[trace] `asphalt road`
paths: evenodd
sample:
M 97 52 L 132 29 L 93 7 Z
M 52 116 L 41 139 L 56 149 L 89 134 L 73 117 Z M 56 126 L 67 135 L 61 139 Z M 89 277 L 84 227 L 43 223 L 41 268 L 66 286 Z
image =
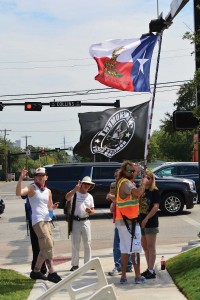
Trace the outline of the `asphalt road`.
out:
M 0 217 L 0 266 L 18 264 L 23 261 L 31 259 L 30 239 L 27 235 L 27 229 L 25 220 L 24 201 L 19 197 L 15 197 L 15 192 L 16 182 L 0 182 L 0 195 L 4 199 L 6 206 L 5 212 Z M 159 249 L 166 248 L 166 244 L 170 251 L 170 245 L 177 247 L 177 252 L 181 251 L 182 246 L 186 245 L 188 241 L 197 239 L 197 234 L 200 230 L 200 205 L 198 204 L 191 210 L 184 210 L 181 215 L 171 217 L 160 215 L 159 221 L 160 223 L 160 232 L 158 235 L 157 243 Z M 97 209 L 95 215 L 91 217 L 92 229 L 92 248 L 98 254 L 98 250 L 106 249 L 112 249 L 113 237 L 113 231 L 114 227 L 111 216 L 108 209 Z M 55 228 L 53 229 L 54 235 L 56 256 L 63 255 L 70 255 L 71 251 L 71 243 L 67 236 L 67 223 L 65 222 L 62 210 L 58 209 L 55 212 L 56 219 L 54 223 Z M 163 255 L 162 250 L 159 250 L 160 252 L 156 255 Z M 112 255 L 112 251 L 109 251 L 108 256 Z

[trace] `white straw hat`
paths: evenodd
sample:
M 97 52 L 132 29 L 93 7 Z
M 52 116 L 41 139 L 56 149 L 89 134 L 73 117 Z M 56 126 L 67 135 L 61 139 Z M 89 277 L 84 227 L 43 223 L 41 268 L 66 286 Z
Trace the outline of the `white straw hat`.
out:
M 93 189 L 95 185 L 95 183 L 90 180 L 92 179 L 88 176 L 86 176 L 82 179 L 81 183 L 86 183 L 90 184 L 90 186 L 89 191 Z

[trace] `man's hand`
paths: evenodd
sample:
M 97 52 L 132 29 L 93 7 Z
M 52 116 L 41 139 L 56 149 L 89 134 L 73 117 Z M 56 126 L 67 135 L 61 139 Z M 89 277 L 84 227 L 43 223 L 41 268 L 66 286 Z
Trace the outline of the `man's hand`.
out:
M 75 191 L 76 192 L 80 190 L 81 186 L 81 182 L 80 179 L 74 189 Z
M 21 172 L 21 178 L 24 179 L 28 172 L 28 169 L 27 171 L 24 167 Z

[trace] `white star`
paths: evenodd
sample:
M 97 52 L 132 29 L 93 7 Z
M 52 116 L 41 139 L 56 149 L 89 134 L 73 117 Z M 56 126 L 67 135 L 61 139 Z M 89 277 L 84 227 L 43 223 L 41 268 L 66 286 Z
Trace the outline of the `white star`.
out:
M 144 75 L 143 65 L 144 67 L 144 64 L 150 59 L 136 59 L 138 60 L 140 64 L 139 71 L 141 71 Z
M 99 141 L 101 140 L 97 139 L 95 141 L 97 144 L 101 142 Z

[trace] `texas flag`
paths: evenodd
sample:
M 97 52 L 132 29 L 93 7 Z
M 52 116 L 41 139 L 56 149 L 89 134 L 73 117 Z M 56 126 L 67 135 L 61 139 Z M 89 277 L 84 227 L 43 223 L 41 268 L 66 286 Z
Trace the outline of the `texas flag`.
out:
M 153 52 L 153 50 L 159 36 L 152 34 L 146 34 L 148 35 L 143 35 L 139 38 L 128 39 L 124 39 L 108 40 L 104 42 L 92 45 L 89 50 L 91 56 L 96 60 L 98 67 L 98 74 L 95 79 L 107 86 L 121 90 L 127 91 L 138 92 L 149 92 L 150 90 L 149 77 L 151 60 Z

